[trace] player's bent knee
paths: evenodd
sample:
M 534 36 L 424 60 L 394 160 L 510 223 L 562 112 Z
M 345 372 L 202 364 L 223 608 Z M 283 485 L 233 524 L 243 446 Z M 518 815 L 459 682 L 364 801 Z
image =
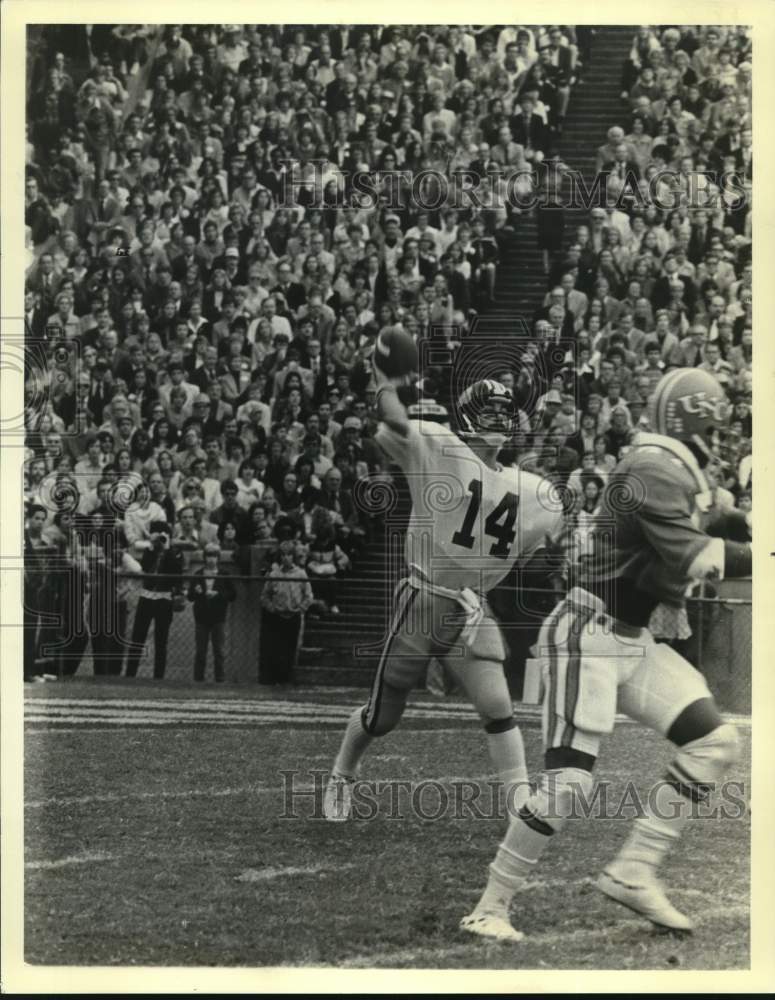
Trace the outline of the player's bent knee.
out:
M 569 819 L 586 815 L 594 782 L 594 778 L 590 771 L 579 768 L 563 768 L 556 770 L 542 772 L 537 789 L 530 797 L 519 813 L 519 819 L 538 832 L 548 835 L 558 832 L 566 825 Z
M 513 718 L 513 708 L 510 697 L 492 694 L 483 698 L 479 697 L 474 701 L 474 706 L 485 728 L 491 725 L 500 725 Z M 500 731 L 496 729 L 492 731 Z
M 681 747 L 706 735 L 724 724 L 713 698 L 709 695 L 694 700 L 684 708 L 672 723 L 667 733 L 667 738 L 672 742 Z
M 729 768 L 740 759 L 740 745 L 736 728 L 728 723 L 724 723 L 707 734 L 681 747 L 667 769 L 667 779 L 685 796 L 694 800 L 699 800 L 707 797 L 710 786 L 723 777 Z
M 510 693 L 503 672 L 501 661 L 496 659 L 475 658 L 468 662 L 467 669 L 456 673 L 467 694 L 484 725 L 511 718 L 513 714 L 513 706 Z

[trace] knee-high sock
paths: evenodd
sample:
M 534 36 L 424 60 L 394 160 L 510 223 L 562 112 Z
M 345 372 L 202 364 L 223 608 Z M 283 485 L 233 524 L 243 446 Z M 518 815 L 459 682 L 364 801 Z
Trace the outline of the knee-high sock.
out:
M 351 715 L 346 727 L 337 757 L 334 763 L 334 771 L 345 776 L 354 777 L 357 772 L 361 758 L 371 742 L 373 738 L 363 727 L 362 717 L 364 709 L 360 706 Z
M 523 887 L 547 846 L 553 831 L 545 824 L 530 826 L 529 822 L 533 819 L 526 804 L 517 816 L 511 820 L 505 837 L 499 847 L 495 858 L 489 867 L 487 885 L 476 909 L 484 912 L 495 913 L 507 918 L 510 904 L 516 892 Z
M 502 724 L 492 723 L 486 727 L 488 748 L 491 759 L 502 784 L 507 817 L 511 821 L 530 794 L 523 739 L 516 722 L 512 719 Z
M 496 913 L 508 919 L 508 909 L 514 894 L 521 889 L 548 845 L 553 834 L 561 830 L 573 814 L 573 807 L 579 796 L 586 797 L 591 790 L 593 782 L 592 774 L 576 767 L 542 772 L 536 789 L 522 805 L 517 814 L 510 822 L 507 832 L 489 869 L 488 884 L 477 906 L 477 911 Z
M 643 816 L 635 820 L 633 828 L 610 868 L 622 877 L 637 882 L 640 876 L 646 874 L 645 869 L 656 869 L 678 839 L 691 816 L 692 801 L 670 785 L 661 785 L 653 796 L 653 803 L 646 806 Z
M 736 732 L 730 724 L 722 724 L 703 736 L 681 746 L 672 762 L 668 766 L 664 781 L 652 791 L 643 816 L 636 820 L 633 829 L 610 868 L 620 877 L 637 883 L 655 869 L 678 839 L 693 813 L 693 804 L 706 801 L 712 787 L 736 759 L 739 751 Z

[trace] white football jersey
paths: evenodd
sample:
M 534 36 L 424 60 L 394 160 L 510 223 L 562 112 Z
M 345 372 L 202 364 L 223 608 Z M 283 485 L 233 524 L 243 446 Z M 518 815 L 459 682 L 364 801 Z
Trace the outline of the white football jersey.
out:
M 456 589 L 466 586 L 485 594 L 506 576 L 517 558 L 529 555 L 544 543 L 546 533 L 558 531 L 562 520 L 561 502 L 547 481 L 533 474 L 514 468 L 494 470 L 485 465 L 455 433 L 441 424 L 410 422 L 410 433 L 404 438 L 382 423 L 375 439 L 406 475 L 412 500 L 412 510 L 405 543 L 405 561 L 418 567 L 434 584 Z

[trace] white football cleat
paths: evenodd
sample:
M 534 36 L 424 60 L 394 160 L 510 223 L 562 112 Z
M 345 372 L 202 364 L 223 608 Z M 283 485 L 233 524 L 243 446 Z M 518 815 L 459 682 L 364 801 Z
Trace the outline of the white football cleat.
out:
M 691 921 L 671 904 L 658 880 L 654 877 L 636 885 L 618 877 L 608 868 L 599 877 L 595 886 L 609 898 L 642 915 L 659 927 L 680 931 L 690 931 L 694 928 Z
M 506 942 L 516 943 L 524 939 L 524 934 L 513 927 L 507 918 L 491 913 L 475 911 L 469 915 L 462 918 L 459 926 L 461 930 L 480 936 Z
M 350 817 L 352 806 L 352 788 L 355 778 L 332 771 L 328 781 L 323 800 L 323 810 L 325 818 L 332 822 L 344 822 Z

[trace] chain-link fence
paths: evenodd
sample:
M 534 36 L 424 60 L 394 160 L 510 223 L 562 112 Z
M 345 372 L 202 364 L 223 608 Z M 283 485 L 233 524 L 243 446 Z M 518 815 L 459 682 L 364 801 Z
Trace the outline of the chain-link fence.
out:
M 340 614 L 332 614 L 323 601 L 316 600 L 302 622 L 296 641 L 297 680 L 342 683 L 367 686 L 371 681 L 381 640 L 386 634 L 391 611 L 389 582 L 377 577 L 346 574 L 341 581 L 342 603 Z M 750 580 L 727 580 L 687 600 L 687 621 L 692 635 L 671 640 L 680 653 L 705 675 L 715 696 L 724 709 L 747 714 L 751 709 L 752 611 Z M 261 655 L 262 615 L 261 595 L 267 577 L 255 574 L 222 573 L 220 578 L 233 584 L 235 598 L 228 604 L 223 629 L 223 682 L 234 684 L 252 684 L 258 681 Z M 94 654 L 97 648 L 89 633 L 88 613 L 82 643 L 64 647 L 61 626 L 39 634 L 38 652 L 49 656 L 47 669 L 60 675 L 102 673 L 118 676 L 126 671 L 141 590 L 139 580 L 128 594 L 113 593 L 112 629 L 118 641 L 98 667 Z M 194 681 L 197 646 L 197 631 L 191 602 L 180 601 L 180 610 L 172 611 L 163 666 L 163 678 L 176 681 Z M 504 621 L 503 632 L 507 647 L 506 669 L 515 698 L 521 698 L 525 663 L 537 633 L 540 616 L 533 613 L 530 621 Z M 142 679 L 161 675 L 157 653 L 157 627 L 152 623 L 140 653 L 136 676 Z M 550 608 L 557 596 L 538 588 L 521 591 L 527 607 Z M 208 644 L 205 680 L 215 680 L 213 646 Z M 188 573 L 179 579 L 183 590 L 200 577 Z
M 751 713 L 752 635 L 751 580 L 730 580 L 716 586 L 717 595 L 693 597 L 686 603 L 692 635 L 680 651 L 705 675 L 714 694 L 722 707 L 734 712 Z

